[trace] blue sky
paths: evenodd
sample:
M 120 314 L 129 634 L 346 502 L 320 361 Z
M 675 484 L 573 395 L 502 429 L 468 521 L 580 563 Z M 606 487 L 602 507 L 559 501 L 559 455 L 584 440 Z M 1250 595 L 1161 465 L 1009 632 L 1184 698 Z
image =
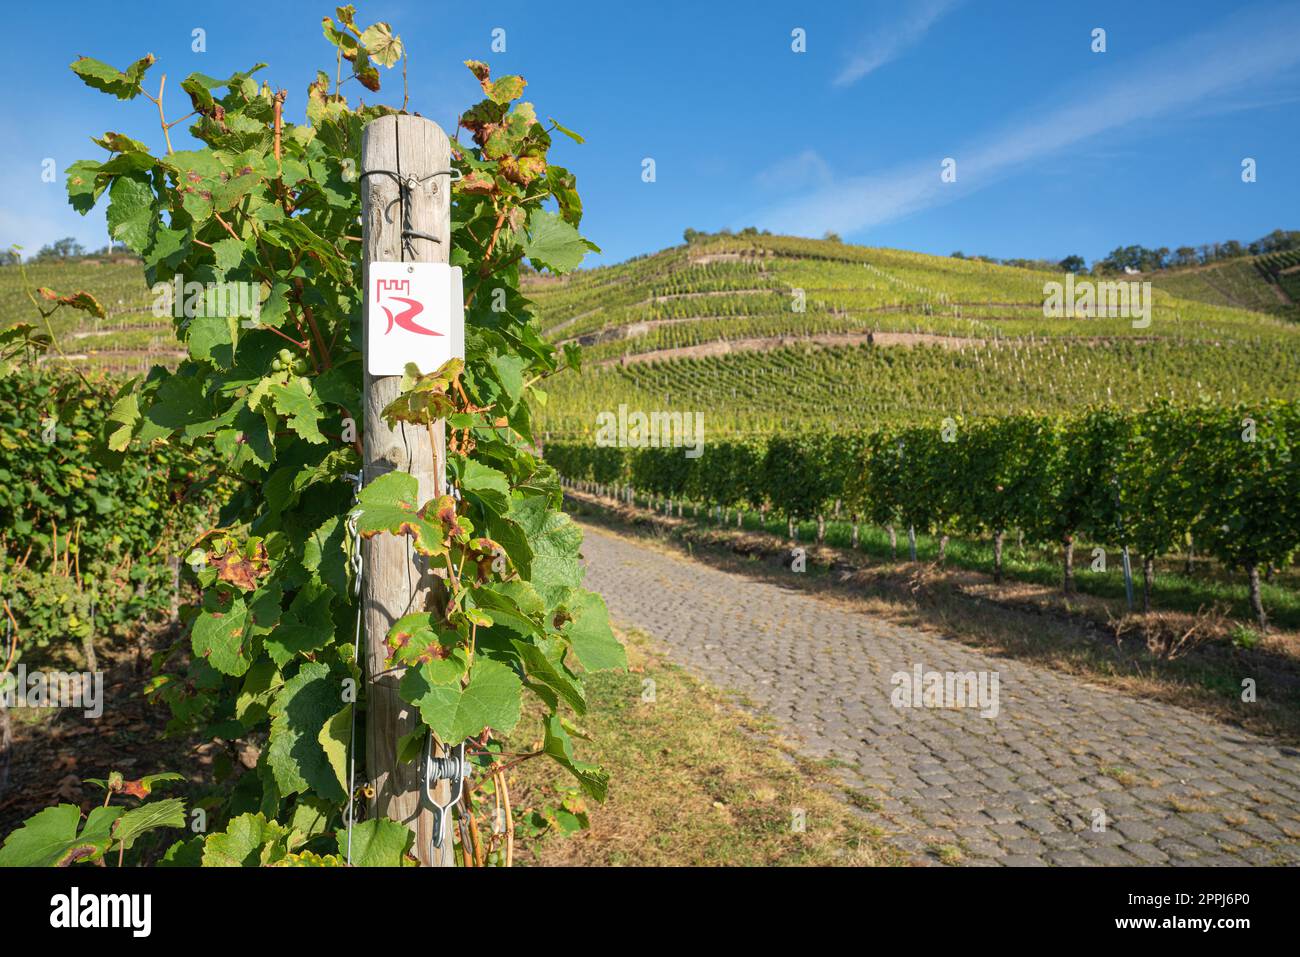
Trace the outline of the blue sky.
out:
M 448 127 L 479 92 L 461 60 L 483 58 L 498 73 L 522 73 L 539 112 L 585 134 L 585 146 L 560 139 L 552 157 L 576 172 L 587 212 L 583 230 L 613 262 L 680 242 L 683 228 L 761 227 L 815 237 L 832 228 L 849 241 L 945 254 L 954 250 L 998 256 L 1100 257 L 1119 244 L 1168 246 L 1257 237 L 1275 228 L 1300 227 L 1300 2 L 1235 5 L 1187 0 L 1140 3 L 917 0 L 857 3 L 539 3 L 449 4 L 423 1 L 359 3 L 358 22 L 389 21 L 410 51 L 412 108 Z M 66 65 L 83 53 L 122 67 L 148 51 L 159 57 L 151 79 L 167 72 L 169 120 L 188 109 L 178 82 L 193 71 L 220 77 L 265 59 L 267 81 L 290 90 L 289 111 L 299 117 L 313 71 L 334 66 L 318 24 L 333 6 L 311 3 L 114 4 L 107 19 L 103 3 L 24 4 L 6 13 L 10 35 L 23 37 L 23 55 L 0 60 L 0 78 L 10 93 L 0 108 L 0 247 L 19 242 L 29 251 L 70 233 L 90 247 L 104 244 L 102 212 L 81 219 L 65 205 L 62 172 L 71 161 L 99 154 L 88 138 L 111 128 L 161 147 L 155 108 L 143 98 L 125 104 L 83 86 Z M 58 183 L 41 183 L 41 162 L 49 156 L 58 164 Z M 1257 162 L 1257 183 L 1241 182 L 1241 161 L 1248 156 Z M 400 74 L 385 78 L 385 101 L 400 100 Z M 956 159 L 957 182 L 940 182 L 941 162 Z M 191 52 L 191 30 L 205 29 L 207 52 Z M 506 53 L 489 49 L 496 26 L 506 30 Z M 1106 29 L 1106 53 L 1090 51 L 1096 27 Z M 642 160 L 655 159 L 656 182 L 642 182 Z M 806 53 L 791 50 L 796 27 L 806 32 Z

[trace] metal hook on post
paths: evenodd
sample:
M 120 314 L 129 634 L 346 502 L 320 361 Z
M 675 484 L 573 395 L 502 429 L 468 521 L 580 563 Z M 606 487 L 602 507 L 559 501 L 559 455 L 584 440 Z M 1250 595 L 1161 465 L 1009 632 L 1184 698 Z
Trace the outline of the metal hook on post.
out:
M 431 730 L 426 737 L 423 782 L 424 794 L 434 813 L 431 847 L 439 850 L 445 842 L 447 822 L 452 808 L 461 799 L 465 780 L 470 776 L 472 767 L 466 758 L 464 741 L 455 746 L 448 755 L 441 757 L 434 756 L 432 746 L 433 736 Z M 450 782 L 452 794 L 446 804 L 439 804 L 432 794 L 438 784 L 444 780 Z

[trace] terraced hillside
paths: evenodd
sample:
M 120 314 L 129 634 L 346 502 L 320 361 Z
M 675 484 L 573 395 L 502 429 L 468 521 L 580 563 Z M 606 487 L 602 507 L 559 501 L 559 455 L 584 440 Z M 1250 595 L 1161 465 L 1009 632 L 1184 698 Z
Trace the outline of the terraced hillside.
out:
M 27 287 L 18 266 L 0 267 L 0 327 L 19 321 L 40 324 L 40 318 L 27 295 L 27 288 L 47 287 L 59 293 L 89 292 L 103 305 L 108 316 L 101 320 L 67 309 L 61 309 L 51 318 L 53 329 L 67 359 L 52 353 L 41 361 L 56 364 L 69 362 L 81 367 L 131 375 L 146 371 L 153 364 L 173 364 L 183 353 L 175 337 L 171 318 L 153 316 L 152 298 L 139 263 L 85 260 L 71 263 L 33 264 L 25 267 Z
M 1129 318 L 1044 318 L 1044 282 L 1064 280 L 1060 274 L 906 252 L 779 236 L 714 238 L 559 280 L 539 279 L 526 290 L 540 310 L 542 328 L 551 340 L 584 345 L 584 373 L 554 379 L 542 426 L 556 436 L 591 432 L 596 412 L 626 403 L 632 408 L 704 412 L 714 433 L 765 433 L 790 422 L 829 422 L 846 429 L 878 423 L 1032 410 L 1064 412 L 1095 401 L 1132 407 L 1162 396 L 1235 400 L 1295 396 L 1300 384 L 1300 326 L 1281 316 L 1223 303 L 1223 296 L 1190 287 L 1176 296 L 1163 279 L 1155 283 L 1150 325 L 1136 327 Z
M 1042 315 L 1043 283 L 1063 276 L 973 261 L 785 236 L 716 237 L 562 279 L 533 277 L 526 291 L 538 306 L 543 331 L 554 341 L 583 343 L 586 367 L 581 375 L 566 373 L 550 382 L 551 401 L 540 413 L 543 429 L 559 436 L 590 432 L 596 410 L 629 408 L 705 411 L 711 431 L 761 434 L 793 421 L 831 421 L 847 429 L 884 420 L 910 422 L 957 414 L 1069 410 L 1093 401 L 1135 406 L 1158 396 L 1240 399 L 1295 396 L 1300 380 L 1300 326 L 1288 320 L 1288 295 L 1300 303 L 1300 253 L 1282 253 L 1157 274 L 1151 325 L 1136 330 L 1128 319 L 1047 319 Z M 52 321 L 69 363 L 132 375 L 180 357 L 170 319 L 155 317 L 141 268 L 130 261 L 27 265 L 27 283 L 66 293 L 84 289 L 97 297 L 109 314 L 103 321 L 62 309 Z M 0 267 L 0 323 L 37 320 L 18 267 Z
M 1153 276 L 1154 285 L 1171 295 L 1229 307 L 1258 311 L 1300 321 L 1300 251 L 1292 251 L 1236 259 L 1188 269 L 1166 271 Z

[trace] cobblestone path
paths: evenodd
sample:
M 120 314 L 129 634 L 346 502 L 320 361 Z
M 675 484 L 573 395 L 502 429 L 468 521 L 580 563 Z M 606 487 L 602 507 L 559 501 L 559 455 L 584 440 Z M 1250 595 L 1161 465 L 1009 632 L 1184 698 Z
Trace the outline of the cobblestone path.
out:
M 1300 864 L 1300 753 L 1177 707 L 1090 686 L 1077 678 L 1008 658 L 991 656 L 957 642 L 819 600 L 801 591 L 714 568 L 584 524 L 588 587 L 603 592 L 615 623 L 639 628 L 663 643 L 676 661 L 717 686 L 744 694 L 756 708 L 772 716 L 813 755 L 845 761 L 848 785 L 879 804 L 870 815 L 898 844 L 923 859 L 961 860 L 965 864 Z M 985 717 L 980 708 L 893 707 L 893 675 L 921 671 L 998 673 L 997 714 Z

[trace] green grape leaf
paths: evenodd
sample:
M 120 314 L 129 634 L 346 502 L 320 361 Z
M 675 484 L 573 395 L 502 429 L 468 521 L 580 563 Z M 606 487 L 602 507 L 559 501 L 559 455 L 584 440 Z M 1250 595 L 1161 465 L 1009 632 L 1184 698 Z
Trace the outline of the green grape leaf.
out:
M 278 383 L 271 385 L 269 391 L 277 412 L 287 417 L 289 427 L 309 443 L 324 444 L 326 439 L 319 430 L 319 422 L 323 416 L 323 412 L 315 395 L 307 392 L 299 381 L 291 381 L 288 385 Z
M 318 741 L 325 753 L 331 768 L 334 772 L 340 787 L 346 795 L 347 781 L 347 754 L 351 739 L 352 704 L 345 704 L 342 709 L 330 718 L 320 730 Z
M 249 612 L 244 598 L 226 589 L 206 594 L 203 609 L 195 620 L 191 636 L 193 651 L 215 669 L 230 676 L 241 676 L 247 671 L 251 663 L 244 645 L 245 632 L 249 622 Z
M 318 662 L 305 662 L 295 676 L 288 680 L 275 698 L 270 709 L 272 720 L 267 759 L 280 793 L 284 796 L 302 792 L 316 794 L 329 800 L 340 802 L 346 799 L 346 794 L 335 773 L 328 755 L 319 740 L 321 729 L 337 714 L 342 695 L 340 681 L 332 676 L 328 665 Z
M 486 658 L 478 657 L 471 668 L 469 685 L 462 690 L 459 684 L 434 684 L 427 677 L 423 668 L 408 670 L 401 681 L 400 692 L 403 698 L 418 708 L 424 721 L 443 742 L 459 742 L 488 728 L 501 732 L 509 732 L 518 721 L 521 707 L 521 682 L 515 671 L 508 666 Z
M 109 189 L 110 202 L 106 215 L 109 234 L 114 238 L 123 242 L 133 251 L 142 253 L 147 249 L 155 214 L 155 204 L 153 188 L 148 177 L 139 174 L 117 176 Z
M 407 854 L 414 837 L 413 832 L 401 823 L 384 818 L 374 818 L 355 825 L 352 830 L 351 862 L 354 867 L 391 867 L 410 866 L 414 863 Z M 340 829 L 336 837 L 339 854 L 346 855 L 348 847 L 347 829 Z
M 395 471 L 381 476 L 363 487 L 354 511 L 358 533 L 366 539 L 382 532 L 411 536 L 413 548 L 421 555 L 430 556 L 442 555 L 446 550 L 446 544 L 441 526 L 425 520 L 422 509 L 418 508 L 418 480 L 408 473 Z
M 112 841 L 111 826 L 125 811 L 120 807 L 96 807 L 91 811 L 84 827 L 78 831 L 81 820 L 81 809 L 74 805 L 62 804 L 42 810 L 26 820 L 21 827 L 11 833 L 0 850 L 0 867 L 61 867 L 80 862 L 98 860 Z
M 553 606 L 563 599 L 570 588 L 576 588 L 581 584 L 582 572 L 578 559 L 582 533 L 566 514 L 552 511 L 546 498 L 534 495 L 515 503 L 509 515 L 525 532 L 533 552 L 530 581 L 545 603 Z
M 487 611 L 495 626 L 509 629 L 523 636 L 540 635 L 544 630 L 542 625 L 537 619 L 544 609 L 536 594 L 527 583 L 517 581 L 472 588 L 469 595 L 474 607 Z M 520 599 L 528 603 L 528 610 L 519 605 Z
M 590 671 L 626 668 L 626 651 L 613 634 L 603 597 L 597 593 L 576 588 L 565 600 L 565 609 L 571 618 L 561 631 L 570 644 L 583 667 Z
M 270 701 L 283 685 L 284 680 L 273 661 L 267 660 L 259 660 L 250 667 L 244 678 L 244 682 L 235 703 L 235 715 L 245 726 L 250 728 L 260 723 L 269 716 Z
M 233 237 L 228 237 L 212 244 L 212 249 L 215 259 L 217 269 L 224 273 L 237 268 L 247 247 L 244 242 Z
M 146 803 L 139 807 L 127 811 L 113 823 L 112 834 L 117 846 L 129 850 L 136 839 L 149 831 L 164 827 L 181 828 L 185 827 L 185 805 L 183 800 L 178 798 L 171 798 Z
M 80 160 L 71 164 L 67 169 L 66 187 L 70 205 L 78 212 L 84 215 L 92 209 L 109 183 L 109 177 L 100 173 L 102 164 L 92 161 Z
M 339 595 L 348 595 L 348 565 L 349 557 L 345 550 L 346 542 L 346 526 L 339 516 L 331 516 L 321 526 L 311 533 L 304 544 L 303 565 L 308 571 L 317 573 L 324 584 Z
M 197 316 L 189 320 L 185 333 L 185 340 L 194 359 L 211 361 L 224 368 L 228 368 L 233 362 L 238 320 L 235 316 Z
M 527 580 L 531 578 L 534 553 L 524 529 L 516 521 L 503 515 L 492 513 L 487 518 L 486 535 L 502 547 L 521 578 Z
M 585 139 L 580 135 L 562 125 L 552 117 L 548 117 L 549 121 L 554 125 L 555 129 L 569 137 L 580 144 L 585 143 Z
M 131 64 L 126 71 L 120 71 L 98 60 L 88 57 L 81 57 L 70 65 L 72 70 L 89 86 L 98 90 L 112 94 L 123 100 L 130 100 L 141 93 L 141 82 L 145 73 L 155 61 L 155 57 L 151 54 Z
M 295 803 L 289 828 L 308 839 L 313 838 L 326 832 L 335 810 L 333 804 L 313 796 L 300 796 Z
M 203 867 L 256 867 L 271 864 L 289 854 L 290 830 L 258 813 L 245 813 L 231 821 L 224 832 L 212 834 L 205 839 L 202 860 Z
M 579 761 L 574 754 L 572 742 L 559 715 L 551 714 L 545 720 L 545 730 L 543 750 L 571 773 L 578 781 L 584 791 L 598 801 L 604 801 L 608 790 L 609 777 L 608 773 L 595 764 Z
M 107 436 L 107 446 L 111 451 L 122 452 L 129 446 L 136 427 L 140 420 L 139 395 L 133 391 L 118 398 L 107 417 L 108 422 L 116 426 Z
M 156 865 L 160 867 L 201 867 L 205 838 L 201 834 L 189 838 L 176 841 L 168 848 L 163 857 Z
M 320 582 L 308 581 L 299 591 L 272 633 L 265 640 L 266 651 L 277 666 L 283 668 L 298 654 L 314 651 L 325 646 L 335 638 L 331 609 L 334 594 Z
M 573 270 L 579 266 L 587 251 L 593 248 L 592 244 L 582 238 L 576 229 L 563 219 L 562 215 L 544 210 L 535 210 L 530 217 L 528 235 L 523 245 L 524 254 L 536 266 L 560 274 Z
M 577 678 L 568 672 L 560 658 L 564 650 L 555 643 L 548 643 L 544 647 L 515 639 L 512 643 L 518 653 L 529 678 L 551 689 L 562 698 L 580 715 L 586 714 L 586 702 L 583 688 Z
M 503 513 L 508 510 L 510 502 L 510 487 L 506 476 L 501 472 L 472 459 L 462 458 L 456 461 L 460 490 L 479 504 L 489 513 Z

